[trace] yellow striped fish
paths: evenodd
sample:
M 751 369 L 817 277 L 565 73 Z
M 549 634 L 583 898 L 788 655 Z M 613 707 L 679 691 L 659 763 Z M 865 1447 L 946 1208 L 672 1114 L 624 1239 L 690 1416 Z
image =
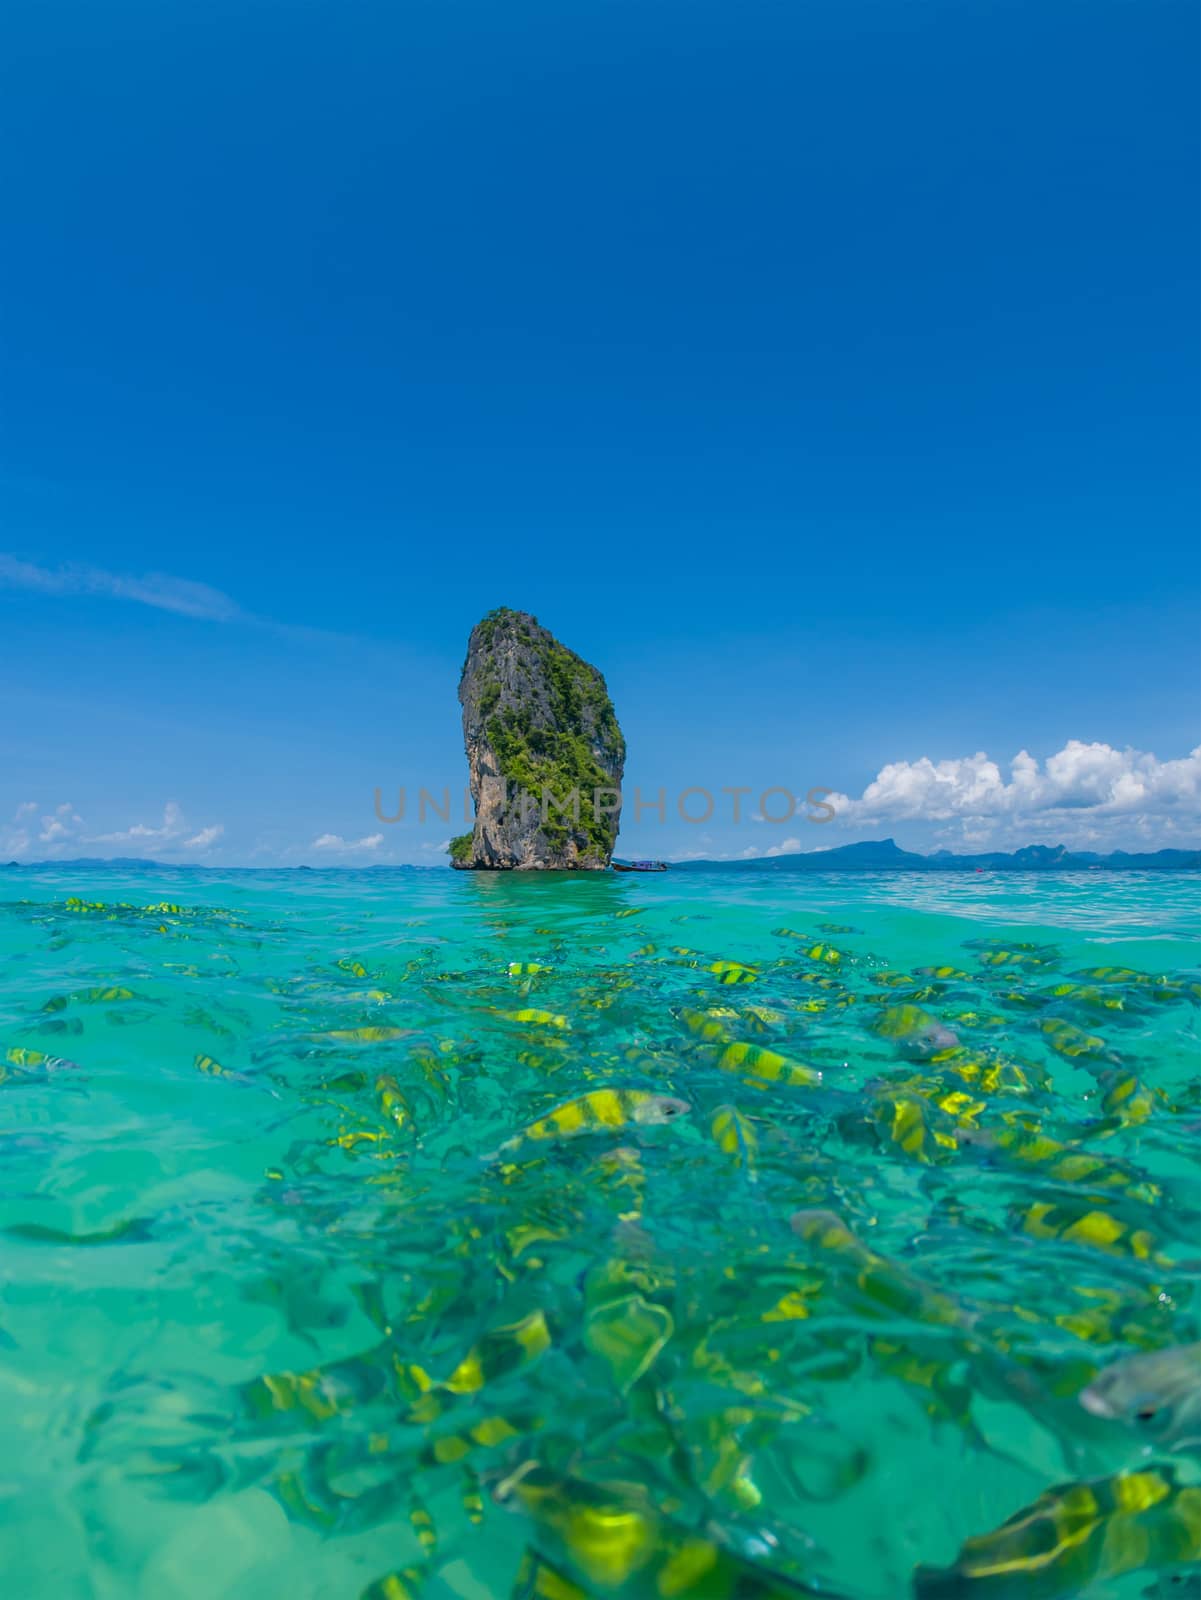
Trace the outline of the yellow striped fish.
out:
M 600 1129 L 622 1128 L 632 1123 L 644 1126 L 666 1124 L 690 1110 L 688 1104 L 682 1100 L 644 1090 L 604 1088 L 589 1092 L 530 1124 L 501 1149 L 513 1149 L 524 1140 L 568 1139 Z
M 587 1592 L 565 1576 L 541 1556 L 528 1547 L 524 1554 L 510 1594 L 510 1600 L 590 1600 Z
M 953 1012 L 949 1019 L 953 1023 L 966 1027 L 995 1029 L 1010 1026 L 1009 1018 L 993 1013 L 982 1013 L 968 1009 Z
M 1148 974 L 1130 968 L 1101 966 L 1082 970 L 1072 975 L 1076 980 L 1083 980 L 1091 984 L 1117 984 L 1150 985 L 1159 981 Z
M 507 1443 L 531 1431 L 539 1425 L 537 1419 L 528 1419 L 515 1422 L 498 1415 L 485 1418 L 477 1424 L 453 1434 L 443 1435 L 435 1439 L 422 1450 L 421 1459 L 426 1465 L 448 1465 L 462 1462 L 478 1449 L 491 1449 Z
M 485 1507 L 478 1480 L 468 1468 L 464 1468 L 460 1497 L 464 1512 L 469 1522 L 478 1527 L 484 1522 Z
M 1115 1010 L 1125 1010 L 1125 998 L 1119 994 L 1106 993 L 1096 985 L 1089 985 L 1072 982 L 1067 982 L 1054 985 L 1045 993 L 1048 998 L 1071 1001 L 1094 1009 Z
M 759 972 L 757 968 L 731 961 L 719 960 L 710 964 L 705 970 L 717 976 L 720 983 L 728 985 L 750 983 L 758 980 Z
M 665 1600 L 787 1600 L 798 1595 L 798 1583 L 737 1554 L 706 1533 L 684 1523 L 675 1523 L 640 1486 L 628 1482 L 609 1484 L 563 1476 L 536 1462 L 526 1461 L 493 1491 L 498 1502 L 524 1511 L 540 1527 L 540 1544 L 550 1541 L 554 1561 L 562 1566 L 570 1585 L 583 1584 L 585 1593 L 622 1593 L 661 1597 Z M 547 1600 L 575 1600 L 575 1589 L 542 1590 Z
M 811 1087 L 822 1083 L 822 1074 L 819 1070 L 794 1061 L 776 1052 L 748 1043 L 729 1043 L 717 1056 L 716 1065 L 723 1070 L 748 1075 L 756 1079 L 792 1087 Z
M 885 1007 L 871 1025 L 872 1031 L 879 1036 L 896 1041 L 903 1053 L 920 1057 L 929 1057 L 959 1047 L 959 1036 L 935 1017 L 912 1003 Z
M 411 1363 L 405 1370 L 407 1377 L 415 1383 L 426 1403 L 418 1402 L 409 1415 L 411 1421 L 431 1421 L 441 1412 L 434 1392 L 441 1390 L 457 1395 L 477 1394 L 490 1382 L 532 1365 L 551 1347 L 552 1337 L 544 1313 L 538 1310 L 513 1323 L 490 1328 L 461 1360 L 446 1380 L 438 1383 L 420 1366 Z
M 569 1029 L 571 1025 L 566 1016 L 535 1008 L 527 1008 L 513 1012 L 504 1012 L 498 1013 L 507 1020 L 525 1024 L 562 1029 Z
M 1077 1184 L 1089 1189 L 1117 1190 L 1142 1203 L 1154 1203 L 1162 1198 L 1162 1191 L 1134 1168 L 1053 1138 L 1043 1132 L 1036 1122 L 1017 1113 L 1004 1113 L 1000 1125 L 986 1130 L 962 1133 L 960 1141 L 980 1148 L 1000 1151 L 1013 1160 L 1038 1167 L 1045 1176 L 1060 1183 Z
M 940 1127 L 927 1102 L 922 1096 L 912 1094 L 878 1095 L 875 1104 L 872 1119 L 878 1131 L 907 1156 L 924 1165 L 939 1164 L 950 1159 L 958 1149 L 956 1136 L 949 1126 Z
M 1101 1082 L 1104 1092 L 1101 1103 L 1104 1113 L 1119 1125 L 1137 1125 L 1147 1120 L 1155 1111 L 1157 1100 L 1156 1091 L 1145 1086 L 1136 1075 L 1115 1071 L 1102 1073 Z
M 376 1096 L 383 1114 L 399 1128 L 407 1128 L 413 1125 L 413 1114 L 412 1105 L 395 1078 L 389 1075 L 382 1075 L 376 1079 L 374 1087 Z
M 955 1298 L 911 1275 L 908 1271 L 864 1245 L 836 1213 L 823 1209 L 806 1209 L 794 1213 L 789 1222 L 793 1232 L 821 1257 L 841 1262 L 849 1274 L 843 1288 L 851 1303 L 872 1316 L 906 1316 L 927 1323 L 971 1329 L 977 1316 Z
M 766 1025 L 780 1024 L 786 1022 L 788 1018 L 786 1013 L 775 1009 L 763 1006 L 745 1006 L 744 1015 Z
M 232 1073 L 209 1055 L 198 1053 L 194 1058 L 193 1064 L 196 1069 L 207 1076 L 218 1077 L 231 1077 Z
M 756 1167 L 757 1163 L 758 1141 L 752 1122 L 734 1106 L 726 1105 L 718 1108 L 711 1121 L 710 1131 L 719 1149 L 745 1171 L 751 1182 L 757 1181 Z
M 1049 965 L 1043 957 L 1027 950 L 985 950 L 984 954 L 980 955 L 980 963 L 985 966 L 1045 966 Z
M 432 1517 L 425 1505 L 414 1496 L 409 1507 L 409 1520 L 423 1553 L 427 1559 L 437 1554 L 438 1540 L 437 1530 Z
M 367 1025 L 356 1028 L 332 1030 L 316 1035 L 317 1038 L 354 1043 L 375 1043 L 392 1041 L 409 1035 L 413 1031 L 389 1025 Z
M 715 1009 L 708 1012 L 689 1010 L 681 1010 L 680 1017 L 689 1031 L 706 1040 L 729 1042 L 729 1033 L 720 1018 L 725 1015 L 734 1015 L 734 1013 Z
M 890 1083 L 889 1092 L 895 1091 L 902 1095 L 917 1095 L 936 1107 L 960 1127 L 974 1127 L 976 1117 L 987 1108 L 987 1101 L 974 1098 L 963 1089 L 949 1089 L 937 1078 L 917 1076 L 895 1084 Z M 951 1145 L 957 1148 L 957 1142 L 952 1138 Z
M 1099 1580 L 1111 1580 L 1129 1572 L 1170 1568 L 1201 1560 L 1201 1486 L 1180 1484 L 1171 1467 L 1152 1467 L 1096 1480 L 1057 1486 L 1044 1493 L 1032 1506 L 1015 1514 L 994 1532 L 968 1539 L 951 1568 L 940 1570 L 920 1566 L 913 1575 L 916 1600 L 972 1600 L 1067 1600 Z
M 325 1140 L 326 1145 L 354 1151 L 360 1144 L 376 1144 L 388 1140 L 388 1134 L 377 1129 L 359 1129 L 342 1132 L 338 1136 Z
M 1016 1214 L 1023 1232 L 1034 1238 L 1059 1241 L 1101 1251 L 1107 1254 L 1132 1256 L 1137 1259 L 1159 1261 L 1156 1237 L 1148 1230 L 1139 1228 L 1085 1201 L 1057 1203 L 1039 1202 Z
M 1057 1053 L 1069 1059 L 1114 1059 L 1103 1038 L 1088 1033 L 1064 1019 L 1048 1018 L 1039 1023 L 1040 1030 Z
M 372 1583 L 361 1592 L 360 1600 L 417 1600 L 431 1571 L 428 1566 L 409 1566 L 388 1574 Z
M 1043 1068 L 1027 1063 L 1021 1064 L 1002 1056 L 974 1055 L 966 1050 L 953 1050 L 935 1056 L 939 1071 L 951 1074 L 980 1093 L 1026 1095 L 1035 1089 L 1046 1090 L 1051 1086 Z
M 70 1059 L 52 1055 L 27 1047 L 9 1047 L 5 1053 L 5 1060 L 10 1064 L 30 1070 L 44 1070 L 48 1072 L 71 1069 L 78 1070 L 78 1064 Z
M 791 1060 L 778 1053 L 753 1044 L 733 1042 L 720 1020 L 710 1013 L 682 1010 L 679 1016 L 689 1030 L 707 1041 L 722 1045 L 716 1059 L 716 1065 L 723 1070 L 743 1074 L 755 1079 L 791 1086 L 814 1086 L 822 1081 L 821 1071 Z

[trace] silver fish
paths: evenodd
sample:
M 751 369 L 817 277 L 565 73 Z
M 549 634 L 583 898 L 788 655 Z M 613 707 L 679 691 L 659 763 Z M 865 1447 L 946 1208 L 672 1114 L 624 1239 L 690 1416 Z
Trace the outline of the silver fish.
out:
M 1092 1415 L 1105 1420 L 1121 1421 L 1150 1444 L 1181 1450 L 1201 1450 L 1201 1342 L 1125 1357 L 1105 1368 L 1078 1396 L 1081 1405 Z

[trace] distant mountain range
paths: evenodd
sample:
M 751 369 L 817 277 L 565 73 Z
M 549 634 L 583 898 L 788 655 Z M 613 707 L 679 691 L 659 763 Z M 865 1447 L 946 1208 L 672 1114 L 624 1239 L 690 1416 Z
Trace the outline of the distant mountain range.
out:
M 892 838 L 854 843 L 821 851 L 760 858 L 719 861 L 701 860 L 671 863 L 673 871 L 706 868 L 758 871 L 970 871 L 1201 870 L 1201 850 L 1165 849 L 1150 853 L 1071 851 L 1065 846 L 1030 845 L 1011 853 L 997 851 L 962 856 L 943 849 L 930 855 L 902 850 Z M 233 870 L 315 870 L 307 865 L 289 869 L 203 868 L 197 863 L 175 863 L 136 858 L 81 858 L 30 863 L 7 862 L 6 868 L 27 867 L 198 870 L 214 872 Z M 411 866 L 379 863 L 342 870 L 385 872 L 422 869 Z
M 821 851 L 721 862 L 698 861 L 674 864 L 680 868 L 717 866 L 760 871 L 829 871 L 858 870 L 969 871 L 1176 870 L 1201 869 L 1201 850 L 1164 849 L 1151 853 L 1070 851 L 1066 846 L 1029 845 L 1011 853 L 997 851 L 961 856 L 944 849 L 929 855 L 906 851 L 890 839 L 860 842 Z

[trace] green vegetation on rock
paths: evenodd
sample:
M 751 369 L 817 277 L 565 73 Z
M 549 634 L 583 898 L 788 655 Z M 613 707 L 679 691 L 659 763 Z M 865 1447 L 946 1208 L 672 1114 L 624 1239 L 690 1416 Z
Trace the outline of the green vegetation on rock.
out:
M 614 815 L 595 815 L 594 792 L 618 789 L 626 749 L 602 674 L 556 640 L 532 616 L 501 607 L 488 614 L 475 628 L 463 677 L 470 685 L 465 705 L 465 734 L 470 726 L 490 747 L 495 771 L 505 780 L 509 811 L 519 813 L 522 833 L 538 828 L 548 857 L 563 857 L 573 840 L 578 858 L 591 864 L 607 864 L 618 828 Z M 451 860 L 471 864 L 471 838 L 451 844 Z M 548 801 L 546 818 L 542 816 L 544 794 Z M 578 819 L 573 799 L 578 794 Z
M 540 804 L 544 791 L 565 804 L 576 790 L 580 797 L 578 826 L 571 812 L 550 809 L 541 829 L 553 849 L 564 849 L 569 835 L 575 833 L 581 854 L 608 858 L 616 832 L 611 818 L 597 818 L 593 807 L 594 790 L 611 788 L 611 780 L 594 753 L 594 745 L 607 755 L 624 759 L 624 743 L 602 674 L 548 635 L 539 636 L 519 623 L 516 636 L 533 651 L 550 694 L 553 728 L 533 725 L 528 705 L 496 711 L 501 692 L 499 681 L 489 677 L 481 695 L 481 711 L 500 772 L 512 788 L 514 804 L 523 790 Z M 495 627 L 516 614 L 501 609 L 484 620 Z M 590 725 L 592 741 L 581 731 Z

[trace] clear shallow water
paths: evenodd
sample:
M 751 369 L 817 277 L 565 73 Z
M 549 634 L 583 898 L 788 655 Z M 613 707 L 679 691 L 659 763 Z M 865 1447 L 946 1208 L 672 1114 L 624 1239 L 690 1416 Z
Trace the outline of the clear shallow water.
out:
M 1093 1426 L 1074 1396 L 1115 1354 L 1198 1339 L 1198 1234 L 1198 884 L 1186 875 L 759 875 L 690 870 L 649 877 L 516 878 L 449 873 L 229 873 L 36 869 L 0 875 L 0 1230 L 0 1572 L 20 1596 L 353 1600 L 391 1571 L 433 1599 L 507 1597 L 527 1547 L 571 1567 L 558 1531 L 517 1488 L 523 1464 L 617 1485 L 662 1549 L 629 1557 L 629 1527 L 589 1554 L 595 1594 L 755 1593 L 754 1572 L 780 1573 L 846 1596 L 902 1595 L 917 1564 L 948 1566 L 967 1537 L 987 1532 L 1053 1485 L 1137 1462 L 1142 1444 L 1119 1425 Z M 552 1110 L 609 1087 L 685 1101 L 672 1118 L 510 1143 Z M 1005 1147 L 1020 1118 L 1110 1164 L 1073 1180 Z M 687 1538 L 742 1563 L 737 1589 L 689 1576 Z M 1145 1121 L 1106 1114 L 1102 1097 L 1132 1074 L 1153 1093 Z M 873 1255 L 811 1235 L 790 1217 L 834 1211 Z M 1097 1592 L 1142 1595 L 1146 1571 Z

